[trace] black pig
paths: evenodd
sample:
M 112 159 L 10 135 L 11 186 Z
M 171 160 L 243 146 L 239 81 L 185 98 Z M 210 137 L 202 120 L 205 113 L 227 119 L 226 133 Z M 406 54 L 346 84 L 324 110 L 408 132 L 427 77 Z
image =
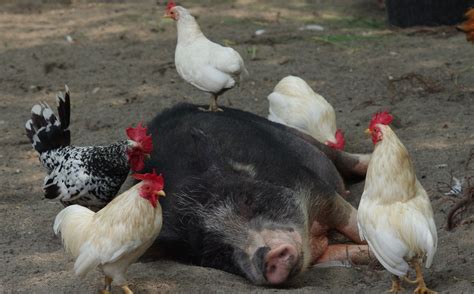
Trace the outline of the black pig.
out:
M 160 113 L 148 126 L 153 138 L 154 149 L 146 169 L 154 168 L 164 175 L 166 196 L 162 201 L 164 224 L 157 242 L 157 250 L 170 254 L 174 252 L 182 260 L 203 266 L 212 267 L 244 276 L 255 284 L 279 284 L 296 275 L 315 263 L 351 258 L 352 262 L 361 263 L 368 261 L 368 249 L 366 245 L 328 245 L 327 233 L 329 229 L 336 229 L 355 242 L 361 244 L 356 223 L 356 210 L 340 196 L 346 194 L 342 177 L 364 176 L 369 157 L 336 151 L 295 130 L 243 111 L 225 108 L 223 112 L 202 112 L 196 105 L 182 104 Z

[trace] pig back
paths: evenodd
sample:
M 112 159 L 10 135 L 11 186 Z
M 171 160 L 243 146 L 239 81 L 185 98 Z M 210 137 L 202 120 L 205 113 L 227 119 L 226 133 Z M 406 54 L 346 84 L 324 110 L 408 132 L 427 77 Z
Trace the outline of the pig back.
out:
M 198 110 L 198 106 L 190 104 L 179 104 L 156 115 L 148 127 L 153 139 L 154 149 L 149 160 L 146 165 L 146 171 L 154 168 L 164 174 L 169 192 L 177 188 L 177 184 L 186 178 L 196 176 L 211 168 L 239 170 L 243 173 L 262 181 L 266 181 L 290 188 L 309 182 L 316 183 L 332 188 L 342 194 L 343 181 L 334 165 L 325 154 L 302 138 L 289 131 L 287 127 L 270 121 L 262 117 L 240 110 L 225 108 L 223 112 L 206 112 Z

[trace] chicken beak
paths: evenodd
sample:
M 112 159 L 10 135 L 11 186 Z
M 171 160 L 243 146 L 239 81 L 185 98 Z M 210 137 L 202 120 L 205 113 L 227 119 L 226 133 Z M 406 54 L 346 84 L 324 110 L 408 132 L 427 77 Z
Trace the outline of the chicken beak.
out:
M 161 191 L 156 192 L 156 195 L 161 197 L 165 197 L 166 195 L 164 191 L 163 190 L 159 190 Z
M 366 133 L 364 134 L 370 135 L 371 133 L 370 129 L 368 127 L 364 132 Z
M 163 18 L 172 18 L 171 14 L 168 12 L 166 12 L 163 16 Z

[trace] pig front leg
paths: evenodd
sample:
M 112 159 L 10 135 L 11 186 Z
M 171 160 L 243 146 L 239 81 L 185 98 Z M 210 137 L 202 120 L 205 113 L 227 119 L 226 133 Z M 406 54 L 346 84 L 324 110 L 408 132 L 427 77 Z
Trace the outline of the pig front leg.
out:
M 374 255 L 370 251 L 368 245 L 361 245 L 339 244 L 329 245 L 324 252 L 314 263 L 315 265 L 328 263 L 339 262 L 343 265 L 346 261 L 350 264 L 359 265 L 367 265 L 374 260 Z
M 311 236 L 312 264 L 317 264 L 339 262 L 343 264 L 348 261 L 350 264 L 365 265 L 375 260 L 375 256 L 371 253 L 366 242 L 361 240 L 358 229 L 357 220 L 357 210 L 340 196 L 336 194 L 333 198 L 330 204 L 320 209 L 315 219 L 312 223 L 310 232 Z M 329 229 L 337 230 L 356 244 L 338 244 L 330 245 L 327 236 Z

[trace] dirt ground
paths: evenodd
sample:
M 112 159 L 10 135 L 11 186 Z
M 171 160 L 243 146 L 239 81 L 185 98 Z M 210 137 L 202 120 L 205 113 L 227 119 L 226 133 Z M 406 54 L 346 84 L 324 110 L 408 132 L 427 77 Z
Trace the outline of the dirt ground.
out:
M 474 145 L 474 46 L 453 28 L 391 30 L 385 23 L 385 12 L 377 7 L 375 0 L 295 1 L 204 0 L 181 2 L 196 16 L 205 34 L 212 40 L 230 45 L 241 53 L 250 73 L 241 90 L 228 91 L 220 102 L 266 116 L 268 107 L 267 96 L 280 79 L 289 74 L 301 76 L 337 109 L 338 124 L 345 132 L 348 152 L 371 152 L 372 145 L 363 132 L 373 112 L 388 108 L 396 117 L 395 130 L 413 156 L 419 178 L 431 197 L 439 234 L 438 250 L 433 265 L 425 274 L 428 286 L 442 293 L 474 293 L 474 233 L 472 224 L 461 224 L 449 233 L 445 228 L 447 213 L 459 196 L 446 196 L 443 183 L 449 183 L 452 175 L 460 178 L 474 172 L 464 167 Z M 95 293 L 101 287 L 102 277 L 98 270 L 82 281 L 72 273 L 73 261 L 64 254 L 60 241 L 52 232 L 52 221 L 62 207 L 58 202 L 44 199 L 42 193 L 43 171 L 28 141 L 23 128 L 33 104 L 42 101 L 54 104 L 54 96 L 66 83 L 72 91 L 72 138 L 75 145 L 106 144 L 125 137 L 124 128 L 139 121 L 147 121 L 163 109 L 181 101 L 207 103 L 208 96 L 182 81 L 176 73 L 173 63 L 176 34 L 175 23 L 161 18 L 164 8 L 153 1 L 0 0 L 0 214 L 0 293 Z M 279 292 L 293 290 L 302 293 L 381 293 L 389 288 L 390 278 L 386 271 L 370 267 L 311 269 L 282 287 L 275 289 L 251 285 L 244 279 L 218 270 L 180 264 L 172 261 L 137 262 L 128 273 L 136 293 L 177 292 Z M 357 205 L 364 183 L 351 186 L 353 204 Z M 456 223 L 473 216 L 473 206 L 456 216 Z M 300 30 L 304 25 L 319 24 L 324 30 Z M 255 37 L 256 30 L 265 30 L 263 34 Z

